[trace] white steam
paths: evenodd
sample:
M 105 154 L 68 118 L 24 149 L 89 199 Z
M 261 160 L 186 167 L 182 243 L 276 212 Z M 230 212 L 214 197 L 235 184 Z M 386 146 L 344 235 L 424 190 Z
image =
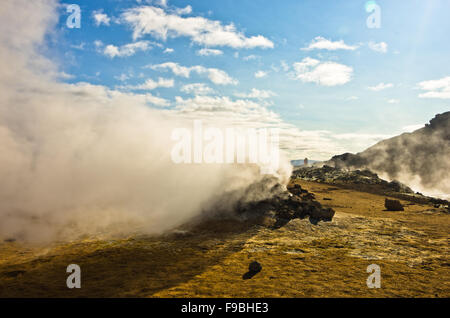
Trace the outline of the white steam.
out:
M 248 165 L 176 165 L 171 161 L 171 130 L 176 127 L 193 125 L 170 113 L 152 109 L 146 104 L 154 101 L 155 96 L 124 93 L 88 83 L 65 84 L 58 81 L 58 67 L 40 53 L 46 33 L 53 28 L 57 20 L 57 2 L 52 0 L 5 0 L 0 7 L 0 143 L 0 238 L 13 237 L 31 241 L 75 238 L 81 234 L 130 233 L 137 231 L 144 233 L 160 233 L 181 224 L 222 201 L 223 194 L 240 192 L 263 177 L 255 167 Z M 280 171 L 280 182 L 287 182 L 290 166 L 283 160 Z

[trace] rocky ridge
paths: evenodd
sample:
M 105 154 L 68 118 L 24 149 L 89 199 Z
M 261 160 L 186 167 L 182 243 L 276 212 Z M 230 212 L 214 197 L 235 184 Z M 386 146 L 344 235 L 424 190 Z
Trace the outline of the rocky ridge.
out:
M 450 201 L 429 197 L 413 191 L 410 187 L 396 180 L 390 181 L 383 180 L 379 176 L 368 169 L 360 170 L 341 169 L 325 165 L 321 167 L 304 167 L 294 170 L 292 177 L 293 180 L 298 179 L 341 186 L 359 190 L 398 198 L 418 203 L 432 204 L 437 208 L 442 208 L 449 210 Z

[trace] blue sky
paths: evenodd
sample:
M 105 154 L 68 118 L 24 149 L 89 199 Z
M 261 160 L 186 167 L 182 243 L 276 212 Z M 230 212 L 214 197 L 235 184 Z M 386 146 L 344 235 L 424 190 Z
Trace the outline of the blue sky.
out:
M 308 156 L 323 159 L 337 151 L 361 151 L 378 140 L 417 128 L 438 113 L 449 110 L 450 80 L 450 41 L 448 41 L 450 2 L 442 0 L 414 1 L 377 1 L 380 10 L 381 28 L 369 28 L 365 20 L 372 14 L 365 11 L 366 1 L 231 0 L 217 1 L 148 1 L 124 0 L 74 1 L 61 4 L 78 4 L 81 9 L 81 28 L 67 28 L 66 21 L 69 15 L 63 5 L 56 30 L 48 39 L 47 55 L 57 62 L 64 73 L 61 80 L 72 84 L 84 82 L 133 93 L 147 93 L 162 99 L 148 107 L 171 109 L 187 107 L 199 109 L 197 97 L 207 96 L 211 102 L 227 96 L 233 102 L 240 100 L 257 104 L 278 116 L 283 125 L 291 125 L 299 131 L 296 138 L 311 138 L 311 148 L 325 147 L 328 143 L 338 145 L 322 152 L 299 146 L 294 156 Z M 238 36 L 238 41 L 221 32 L 231 24 L 235 27 L 229 32 Z M 174 70 L 174 64 L 180 72 L 180 67 L 191 68 L 177 74 Z M 147 23 L 148 31 L 138 30 Z M 150 19 L 144 12 L 155 13 Z M 216 116 L 227 116 L 222 112 Z M 195 16 L 203 19 L 192 20 Z

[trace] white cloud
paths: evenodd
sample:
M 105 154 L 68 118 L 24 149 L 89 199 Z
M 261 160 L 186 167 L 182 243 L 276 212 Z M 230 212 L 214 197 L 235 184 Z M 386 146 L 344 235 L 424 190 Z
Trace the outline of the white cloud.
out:
M 353 74 L 353 68 L 345 65 L 334 62 L 322 62 L 318 60 L 307 57 L 300 62 L 293 63 L 294 73 L 294 79 L 300 80 L 304 82 L 311 82 L 326 86 L 331 86 L 342 85 L 350 81 Z
M 174 49 L 170 48 L 166 48 L 163 52 L 164 53 L 169 54 L 174 52 Z
M 202 66 L 196 66 L 188 67 L 182 66 L 177 63 L 171 62 L 168 62 L 160 64 L 152 65 L 148 65 L 145 67 L 155 70 L 163 70 L 168 69 L 172 71 L 175 75 L 183 77 L 188 78 L 190 77 L 191 71 L 201 75 L 206 74 L 209 79 L 214 83 L 218 85 L 235 85 L 239 82 L 232 78 L 224 71 L 219 69 L 213 68 L 206 68 Z
M 197 55 L 204 56 L 215 56 L 222 55 L 223 53 L 223 51 L 215 49 L 212 49 L 204 48 L 197 51 Z
M 381 53 L 387 53 L 388 47 L 387 43 L 385 42 L 376 43 L 372 41 L 368 43 L 369 48 L 374 51 Z
M 248 98 L 263 99 L 267 99 L 277 95 L 277 94 L 269 90 L 261 90 L 254 88 L 253 88 L 250 93 L 236 93 L 235 96 L 242 98 Z
M 159 3 L 158 4 L 164 7 L 167 7 L 168 4 L 168 0 L 159 0 L 155 2 Z
M 190 83 L 192 84 L 187 84 L 182 87 L 181 90 L 183 92 L 188 94 L 201 95 L 206 95 L 214 93 L 214 90 L 207 85 L 203 83 Z
M 174 86 L 174 80 L 172 79 L 158 78 L 158 82 L 151 79 L 147 79 L 144 83 L 137 85 L 131 85 L 121 86 L 118 88 L 133 90 L 152 90 L 161 87 L 169 88 Z
M 159 107 L 165 107 L 170 105 L 170 101 L 166 99 L 147 93 L 138 93 L 126 92 L 110 89 L 107 87 L 83 82 L 79 82 L 74 84 L 70 84 L 65 87 L 68 93 L 81 103 L 84 101 L 94 100 L 99 103 L 107 103 L 111 100 L 115 100 L 119 102 L 122 102 L 128 105 L 143 105 L 148 104 Z
M 97 49 L 101 48 L 103 46 L 103 42 L 100 40 L 96 40 L 92 43 L 94 43 L 94 45 L 96 48 Z
M 283 121 L 277 113 L 269 110 L 259 102 L 246 99 L 233 99 L 229 97 L 207 96 L 194 96 L 196 97 L 184 99 L 180 97 L 176 97 L 176 106 L 175 111 L 184 118 L 191 119 L 201 119 L 206 122 L 220 120 L 226 127 L 249 128 L 278 128 L 280 133 L 280 149 L 287 152 L 290 158 L 295 159 L 307 157 L 322 160 L 328 159 L 334 154 L 349 151 L 349 148 L 344 148 L 337 143 L 333 133 L 329 131 L 303 131 L 296 127 Z M 367 139 L 373 140 L 375 138 L 371 134 L 359 139 L 359 145 L 364 144 L 367 148 Z M 345 143 L 352 144 L 352 139 L 346 139 Z M 350 148 L 350 151 L 365 149 L 364 148 L 358 149 Z
M 360 98 L 356 96 L 351 96 L 346 99 L 348 100 L 357 100 Z
M 177 63 L 171 62 L 165 62 L 167 63 L 157 64 L 152 64 L 145 66 L 145 68 L 149 68 L 155 70 L 161 70 L 168 69 L 170 70 L 177 76 L 188 78 L 190 77 L 190 73 L 198 68 L 203 70 L 203 67 L 198 67 L 194 66 L 192 67 L 188 67 L 182 66 Z
M 449 76 L 436 80 L 423 81 L 417 84 L 420 89 L 426 92 L 419 94 L 419 98 L 431 98 L 446 99 L 450 99 L 450 76 Z
M 178 15 L 184 15 L 192 13 L 192 7 L 189 5 L 188 5 L 184 8 L 177 8 L 175 9 L 175 13 Z
M 265 71 L 260 70 L 256 72 L 255 71 L 255 75 L 254 73 L 255 78 L 263 78 L 267 76 L 269 74 Z
M 103 13 L 103 10 L 93 11 L 93 17 L 95 21 L 96 26 L 100 26 L 102 24 L 109 26 L 110 24 L 110 19 L 107 14 Z
M 111 44 L 106 46 L 103 51 L 103 54 L 111 58 L 118 57 L 126 57 L 134 55 L 137 51 L 146 51 L 152 48 L 152 47 L 149 41 L 137 41 L 139 42 L 130 43 L 119 47 Z
M 60 72 L 59 74 L 58 72 L 58 77 L 62 79 L 71 79 L 75 78 L 75 76 L 64 72 Z
M 270 66 L 270 67 L 272 71 L 276 72 L 276 73 L 280 71 L 280 68 L 277 66 L 273 64 Z
M 362 133 L 356 132 L 358 133 L 346 133 L 336 134 L 333 136 L 337 139 L 347 139 L 351 140 L 360 139 L 366 140 L 368 139 L 370 140 L 377 141 L 392 137 L 391 135 L 383 134 L 372 134 Z
M 130 76 L 126 74 L 123 73 L 119 76 L 114 76 L 115 79 L 121 81 L 125 81 L 131 78 L 130 77 Z
M 414 125 L 409 125 L 402 127 L 402 131 L 405 132 L 412 132 L 416 130 L 420 129 L 424 127 L 424 124 L 412 124 Z
M 159 6 L 166 8 L 167 8 L 168 4 L 168 0 L 136 0 L 136 1 L 140 6 L 143 3 L 156 5 Z
M 392 88 L 393 86 L 393 84 L 391 83 L 380 83 L 374 86 L 369 86 L 368 89 L 372 91 L 380 91 L 388 88 Z
M 83 42 L 77 45 L 73 44 L 74 45 L 70 45 L 71 48 L 79 50 L 84 50 L 85 46 L 85 44 L 87 43 Z
M 391 104 L 398 104 L 400 101 L 397 99 L 389 99 L 387 102 Z
M 358 132 L 343 133 L 335 134 L 330 136 L 326 136 L 335 142 L 336 144 L 345 145 L 347 149 L 360 149 L 359 151 L 363 150 L 369 146 L 374 144 L 382 140 L 393 137 L 393 135 L 372 133 L 366 133 L 362 131 Z M 358 152 L 357 150 L 352 152 Z
M 234 100 L 225 96 L 220 97 L 216 96 L 196 96 L 187 100 L 180 97 L 176 97 L 176 110 L 186 115 L 191 115 L 196 118 L 223 118 L 223 120 L 232 122 L 235 124 L 241 124 L 262 125 L 270 123 L 274 124 L 281 122 L 279 115 L 269 110 L 265 107 L 254 101 L 238 99 Z
M 312 40 L 308 47 L 303 48 L 301 49 L 307 51 L 316 49 L 331 50 L 355 50 L 360 46 L 356 45 L 349 45 L 345 44 L 343 40 L 337 41 L 332 41 L 324 38 L 320 36 L 318 36 Z
M 194 43 L 207 46 L 228 46 L 234 48 L 254 48 L 258 47 L 265 48 L 274 48 L 273 42 L 260 35 L 247 37 L 241 32 L 237 31 L 234 24 L 223 25 L 220 21 L 215 21 L 202 17 L 182 17 L 176 14 L 167 13 L 163 9 L 149 6 L 143 6 L 126 10 L 122 16 L 123 21 L 133 29 L 133 38 L 136 39 L 148 34 L 154 37 L 163 39 L 181 37 L 189 37 Z
M 260 56 L 254 55 L 249 55 L 242 58 L 245 61 L 255 60 L 260 59 Z
M 230 77 L 225 71 L 214 68 L 209 68 L 204 71 L 208 73 L 208 78 L 214 83 L 220 85 L 229 85 L 229 84 L 233 85 L 237 85 L 238 81 Z

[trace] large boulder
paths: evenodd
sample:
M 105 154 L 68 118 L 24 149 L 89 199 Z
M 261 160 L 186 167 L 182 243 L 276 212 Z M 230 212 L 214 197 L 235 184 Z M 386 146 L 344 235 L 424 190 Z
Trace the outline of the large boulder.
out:
M 401 201 L 395 200 L 391 200 L 386 198 L 385 201 L 385 207 L 387 211 L 404 211 L 404 207 L 403 206 L 400 202 Z

